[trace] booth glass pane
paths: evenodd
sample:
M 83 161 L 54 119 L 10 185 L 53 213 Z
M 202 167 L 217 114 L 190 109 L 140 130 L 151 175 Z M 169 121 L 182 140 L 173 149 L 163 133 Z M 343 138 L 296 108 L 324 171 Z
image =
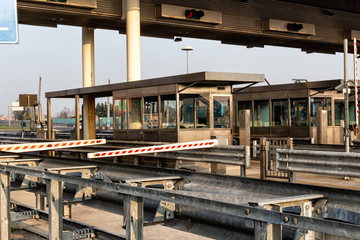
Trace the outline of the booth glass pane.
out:
M 316 113 L 322 110 L 326 110 L 327 111 L 328 125 L 329 126 L 333 125 L 332 124 L 331 103 L 331 98 L 312 98 L 311 101 L 310 107 L 311 107 L 310 111 L 311 119 L 311 126 L 316 126 Z
M 174 95 L 167 95 L 161 96 L 161 128 L 164 129 L 172 129 L 176 128 L 176 95 L 172 94 Z
M 129 129 L 142 129 L 142 99 L 140 98 L 131 98 L 133 99 L 129 99 L 129 110 L 128 108 L 129 114 Z
M 209 123 L 209 97 L 205 95 L 201 95 L 198 94 L 194 95 L 196 104 L 196 128 L 209 128 L 210 124 Z
M 115 111 L 114 113 L 115 119 L 115 129 L 127 129 L 127 100 L 125 99 L 114 100 Z
M 214 128 L 230 128 L 230 97 L 226 96 L 215 96 L 213 97 L 214 123 Z
M 144 100 L 144 107 L 145 105 L 144 112 L 144 119 L 145 129 L 149 129 L 158 128 L 159 126 L 159 117 L 158 96 L 153 96 L 151 97 L 145 97 Z
M 193 128 L 195 127 L 194 120 L 194 96 L 191 94 L 181 94 L 180 97 L 180 128 Z
M 180 94 L 180 128 L 209 128 L 209 100 L 208 96 L 204 95 L 196 94 Z
M 344 100 L 341 100 L 337 99 L 334 101 L 335 107 L 334 105 L 335 113 L 335 126 L 340 126 L 341 124 L 341 120 L 344 120 L 345 118 L 345 109 Z
M 272 122 L 273 126 L 288 126 L 289 121 L 288 116 L 288 101 L 286 100 L 273 100 L 272 103 Z
M 350 125 L 355 125 L 356 123 L 356 113 L 355 102 L 349 102 L 349 121 Z
M 300 126 L 298 127 L 308 126 L 307 115 L 307 100 L 305 99 L 297 99 L 295 100 L 291 100 L 291 126 Z
M 253 126 L 252 115 L 252 102 L 250 101 L 245 101 L 243 102 L 239 101 L 238 104 L 238 110 L 237 114 L 239 114 L 239 112 L 243 110 L 248 110 L 246 109 L 250 110 L 250 124 L 251 128 Z M 237 116 L 238 121 L 237 122 L 237 127 L 239 127 L 239 120 Z
M 254 104 L 254 126 L 257 127 L 269 127 L 270 125 L 270 119 L 269 114 L 270 116 L 269 105 L 269 101 L 265 100 L 267 101 L 255 101 Z

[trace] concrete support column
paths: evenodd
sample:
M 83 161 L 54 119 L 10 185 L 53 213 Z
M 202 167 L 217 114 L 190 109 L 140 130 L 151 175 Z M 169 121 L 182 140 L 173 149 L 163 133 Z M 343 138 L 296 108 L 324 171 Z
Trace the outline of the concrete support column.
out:
M 79 95 L 76 95 L 75 98 L 75 138 L 76 140 L 80 140 L 81 139 L 80 132 L 80 110 Z
M 83 87 L 90 87 L 95 86 L 95 81 L 94 50 L 94 29 L 82 27 L 82 37 L 83 71 Z M 88 95 L 83 97 L 83 133 L 84 131 L 83 139 L 95 139 L 95 99 L 93 95 Z
M 83 96 L 83 138 L 86 139 L 95 139 L 96 137 L 96 132 L 95 113 L 95 100 L 94 96 L 90 94 L 91 95 L 87 95 Z
M 133 81 L 141 80 L 141 66 L 140 43 L 140 0 L 126 0 L 126 18 L 127 40 L 127 78 L 128 82 Z
M 327 112 L 326 110 L 322 110 L 318 112 L 317 113 L 316 117 L 317 135 L 317 143 L 320 144 L 327 144 L 327 137 L 328 125 Z
M 244 145 L 246 149 L 246 153 L 248 153 L 246 156 L 246 167 L 249 168 L 250 168 L 251 161 L 250 158 L 250 146 L 251 142 L 250 125 L 250 110 L 248 109 L 241 111 L 239 113 L 238 119 L 239 117 L 239 145 Z

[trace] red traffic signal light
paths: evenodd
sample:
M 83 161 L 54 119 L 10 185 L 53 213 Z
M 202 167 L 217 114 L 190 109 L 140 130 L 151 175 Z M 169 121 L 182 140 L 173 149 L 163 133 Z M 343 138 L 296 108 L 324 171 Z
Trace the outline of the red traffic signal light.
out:
M 287 26 L 287 30 L 293 32 L 297 32 L 301 30 L 302 28 L 303 30 L 303 24 L 292 23 L 288 23 Z
M 200 19 L 205 15 L 204 11 L 200 10 L 198 11 L 194 9 L 190 10 L 185 10 L 185 17 L 188 19 Z

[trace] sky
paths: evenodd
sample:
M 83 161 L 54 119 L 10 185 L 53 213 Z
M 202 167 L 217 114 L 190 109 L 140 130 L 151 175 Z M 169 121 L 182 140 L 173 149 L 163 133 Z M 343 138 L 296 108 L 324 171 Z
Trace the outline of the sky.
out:
M 306 79 L 310 81 L 337 79 L 343 78 L 344 74 L 343 59 L 343 54 L 307 54 L 299 49 L 267 46 L 263 48 L 247 48 L 243 46 L 222 44 L 218 41 L 183 38 L 183 42 L 175 42 L 171 39 L 165 39 L 141 37 L 141 63 L 142 79 L 146 79 L 186 73 L 186 53 L 180 49 L 185 46 L 191 46 L 195 50 L 189 53 L 189 72 L 213 71 L 222 72 L 249 73 L 258 73 L 265 74 L 266 79 L 272 84 L 289 83 L 294 79 Z M 0 114 L 8 115 L 8 106 L 18 99 L 19 94 L 37 94 L 39 90 L 39 76 L 42 76 L 42 91 L 41 102 L 45 113 L 46 105 L 45 92 L 76 88 L 82 88 L 82 47 L 81 28 L 60 25 L 56 28 L 19 25 L 19 44 L 0 44 L 0 79 L 1 83 L 0 92 Z M 115 31 L 95 29 L 95 85 L 106 85 L 109 78 L 112 83 L 126 82 L 126 36 Z M 66 107 L 74 110 L 74 101 L 54 99 L 52 103 L 52 113 L 56 114 Z M 353 78 L 352 55 L 349 54 L 349 78 Z M 99 99 L 100 102 L 107 99 Z

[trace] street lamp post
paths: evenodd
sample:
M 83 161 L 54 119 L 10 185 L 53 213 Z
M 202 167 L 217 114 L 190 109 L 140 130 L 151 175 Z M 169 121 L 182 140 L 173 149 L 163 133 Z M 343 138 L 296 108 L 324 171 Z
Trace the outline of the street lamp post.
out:
M 189 51 L 195 50 L 190 46 L 186 46 L 181 49 L 184 51 L 186 51 L 187 55 L 187 75 L 189 72 L 189 66 L 188 55 Z

